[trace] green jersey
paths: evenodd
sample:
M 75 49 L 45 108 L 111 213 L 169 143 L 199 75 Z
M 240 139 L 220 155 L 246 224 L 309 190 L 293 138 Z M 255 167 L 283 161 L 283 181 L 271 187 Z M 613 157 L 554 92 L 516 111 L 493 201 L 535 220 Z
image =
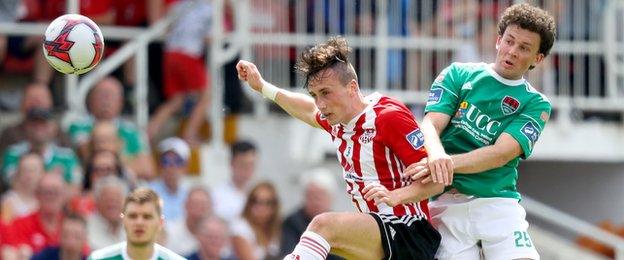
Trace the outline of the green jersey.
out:
M 58 167 L 61 169 L 61 172 L 66 182 L 70 184 L 81 184 L 83 178 L 82 170 L 78 159 L 74 152 L 69 148 L 61 147 L 51 143 L 44 152 L 42 156 L 46 172 L 47 171 L 51 171 Z M 3 156 L 2 175 L 5 181 L 10 181 L 17 169 L 21 156 L 31 151 L 30 144 L 25 141 L 11 146 L 5 151 Z
M 146 151 L 146 146 L 143 141 L 140 133 L 136 125 L 126 120 L 119 119 L 115 120 L 118 131 L 118 135 L 123 144 L 123 151 L 124 155 L 133 156 L 145 151 Z M 89 117 L 89 118 L 71 123 L 69 130 L 69 135 L 73 144 L 76 145 L 89 140 L 94 126 L 94 121 L 93 117 Z
M 516 184 L 518 176 L 517 168 L 520 158 L 525 159 L 529 157 L 537 140 L 550 116 L 551 104 L 545 96 L 534 89 L 525 79 L 515 80 L 508 80 L 497 74 L 492 68 L 492 64 L 478 63 L 454 63 L 441 72 L 432 85 L 426 107 L 425 112 L 440 112 L 452 116 L 451 121 L 441 134 L 440 139 L 447 154 L 455 154 L 466 153 L 479 148 L 493 144 L 502 133 L 506 133 L 512 136 L 521 146 L 523 153 L 501 167 L 474 174 L 462 174 L 458 172 L 454 177 L 452 187 L 465 194 L 480 197 L 503 197 L 520 199 L 520 195 L 517 191 Z
M 127 252 L 127 242 L 122 242 L 117 244 L 106 247 L 92 252 L 88 258 L 88 260 L 131 260 Z M 180 256 L 168 249 L 164 247 L 154 243 L 154 252 L 150 260 L 175 260 L 186 259 Z

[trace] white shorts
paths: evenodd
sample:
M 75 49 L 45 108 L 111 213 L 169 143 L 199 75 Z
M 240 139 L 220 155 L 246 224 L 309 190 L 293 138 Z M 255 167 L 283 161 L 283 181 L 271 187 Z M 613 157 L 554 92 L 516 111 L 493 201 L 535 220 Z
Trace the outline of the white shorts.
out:
M 455 189 L 444 193 L 434 201 L 429 202 L 429 208 L 432 224 L 442 236 L 441 243 L 436 255 L 437 259 L 480 259 L 483 255 L 484 259 L 516 259 L 520 258 L 539 259 L 539 256 L 527 231 L 529 223 L 525 220 L 526 212 L 516 199 L 508 198 L 478 198 L 458 193 Z

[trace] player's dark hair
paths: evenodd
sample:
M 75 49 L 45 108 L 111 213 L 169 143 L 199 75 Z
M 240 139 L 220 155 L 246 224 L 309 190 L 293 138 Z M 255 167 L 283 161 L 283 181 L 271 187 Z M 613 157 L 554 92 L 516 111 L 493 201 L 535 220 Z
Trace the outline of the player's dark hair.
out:
M 544 54 L 544 57 L 548 55 L 554 43 L 556 35 L 556 24 L 554 18 L 546 11 L 538 7 L 532 6 L 526 3 L 522 3 L 513 5 L 505 10 L 498 24 L 498 35 L 502 36 L 509 25 L 517 25 L 523 29 L 540 34 L 540 46 L 538 52 Z
M 349 82 L 354 79 L 357 81 L 357 75 L 349 61 L 348 56 L 351 50 L 345 38 L 339 36 L 331 38 L 327 41 L 310 48 L 303 52 L 300 56 L 295 67 L 297 71 L 305 77 L 305 88 L 307 88 L 310 82 L 321 78 L 324 74 L 319 72 L 330 68 L 337 73 L 341 82 L 346 85 Z
M 234 158 L 235 156 L 249 152 L 256 152 L 257 148 L 256 148 L 255 144 L 250 141 L 244 140 L 241 140 L 237 141 L 231 145 L 231 157 L 229 158 Z

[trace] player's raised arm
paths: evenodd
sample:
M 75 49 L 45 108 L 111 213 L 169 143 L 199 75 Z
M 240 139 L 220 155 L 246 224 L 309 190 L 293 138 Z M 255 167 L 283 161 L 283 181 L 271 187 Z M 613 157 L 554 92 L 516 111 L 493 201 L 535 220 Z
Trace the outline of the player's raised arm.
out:
M 243 60 L 240 60 L 236 66 L 239 79 L 247 82 L 251 88 L 260 93 L 265 97 L 272 100 L 288 113 L 292 116 L 314 127 L 320 128 L 320 126 L 316 120 L 316 115 L 318 110 L 312 98 L 304 94 L 294 92 L 279 88 L 264 80 L 255 64 L 251 62 Z

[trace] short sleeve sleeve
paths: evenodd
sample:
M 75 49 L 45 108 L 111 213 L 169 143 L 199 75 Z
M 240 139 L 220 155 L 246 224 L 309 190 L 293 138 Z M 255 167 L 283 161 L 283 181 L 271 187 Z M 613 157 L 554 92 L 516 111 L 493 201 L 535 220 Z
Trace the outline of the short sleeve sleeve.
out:
M 430 112 L 439 112 L 450 115 L 452 116 L 457 108 L 459 102 L 461 86 L 463 83 L 461 77 L 460 70 L 457 64 L 453 63 L 442 71 L 436 78 L 431 86 L 425 109 L 425 113 Z
M 388 109 L 381 114 L 376 123 L 383 141 L 401 161 L 406 166 L 419 161 L 427 156 L 427 155 L 424 145 L 424 136 L 410 112 L 400 110 Z
M 504 132 L 510 134 L 513 138 L 517 140 L 521 147 L 523 152 L 521 158 L 526 159 L 531 155 L 532 151 L 548 120 L 551 112 L 551 104 L 546 100 L 540 97 L 540 100 L 531 103 L 526 106 L 518 117 L 508 125 Z

